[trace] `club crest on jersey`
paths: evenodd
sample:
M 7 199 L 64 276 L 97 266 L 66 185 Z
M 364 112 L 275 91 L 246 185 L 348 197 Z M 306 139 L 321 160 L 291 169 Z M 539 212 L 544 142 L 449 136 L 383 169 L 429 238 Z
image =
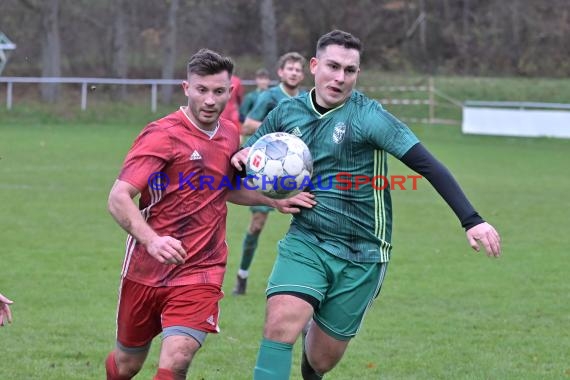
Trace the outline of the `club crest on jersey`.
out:
M 346 126 L 344 122 L 338 122 L 335 126 L 333 131 L 332 138 L 333 142 L 337 144 L 340 144 L 344 139 L 346 131 Z

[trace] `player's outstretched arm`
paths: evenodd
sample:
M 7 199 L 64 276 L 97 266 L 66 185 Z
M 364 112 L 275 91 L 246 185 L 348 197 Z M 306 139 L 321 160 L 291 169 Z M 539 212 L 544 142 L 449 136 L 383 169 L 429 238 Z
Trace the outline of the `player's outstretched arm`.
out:
M 290 214 L 298 213 L 301 211 L 300 207 L 307 208 L 312 208 L 316 203 L 313 194 L 306 192 L 302 192 L 290 198 L 277 200 L 265 196 L 259 192 L 241 187 L 241 188 L 232 190 L 229 192 L 228 201 L 235 204 L 248 206 L 259 205 L 263 205 L 270 206 L 279 210 L 280 212 Z
M 484 247 L 486 252 L 489 257 L 499 257 L 501 253 L 500 236 L 493 226 L 486 222 L 484 222 L 467 230 L 466 234 L 468 242 L 475 251 L 479 252 L 480 248 L 479 243 Z
M 302 192 L 290 198 L 278 200 L 274 200 L 273 199 L 274 203 L 273 207 L 277 209 L 282 213 L 291 214 L 295 214 L 301 211 L 300 207 L 305 208 L 311 208 L 316 205 L 316 201 L 314 199 L 314 195 L 308 192 Z
M 500 237 L 495 228 L 483 220 L 475 210 L 467 198 L 459 185 L 447 168 L 428 152 L 419 142 L 409 150 L 401 159 L 406 165 L 426 178 L 452 209 L 465 229 L 469 243 L 474 250 L 479 251 L 480 247 L 478 243 L 482 244 L 486 251 L 488 256 L 493 257 L 497 257 L 501 255 L 500 241 Z
M 126 181 L 117 180 L 110 192 L 108 202 L 108 208 L 110 213 L 120 226 L 144 246 L 147 252 L 154 258 L 163 264 L 180 264 L 184 262 L 186 253 L 180 241 L 170 236 L 160 236 L 146 223 L 139 210 L 134 204 L 133 199 L 140 191 Z
M 13 303 L 13 301 L 12 301 L 0 293 L 0 327 L 5 325 L 6 321 L 8 323 L 12 323 L 12 314 L 9 305 Z

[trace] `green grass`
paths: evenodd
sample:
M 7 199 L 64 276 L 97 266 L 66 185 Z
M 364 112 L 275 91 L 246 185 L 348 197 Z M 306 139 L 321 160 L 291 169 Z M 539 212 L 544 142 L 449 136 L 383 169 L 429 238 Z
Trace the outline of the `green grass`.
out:
M 451 169 L 480 213 L 498 228 L 502 235 L 504 253 L 501 259 L 490 259 L 472 252 L 454 215 L 425 180 L 420 180 L 418 191 L 393 191 L 395 215 L 394 252 L 382 293 L 367 317 L 363 329 L 350 346 L 345 357 L 328 379 L 570 379 L 570 284 L 568 280 L 568 220 L 570 179 L 568 171 L 570 140 L 506 138 L 461 135 L 457 127 L 413 126 L 415 132 L 430 150 Z M 0 329 L 0 379 L 104 379 L 104 358 L 114 343 L 116 301 L 125 235 L 106 212 L 106 197 L 124 156 L 142 125 L 156 115 L 115 106 L 86 116 L 53 115 L 47 107 L 42 112 L 0 111 L 0 291 L 14 300 L 14 325 Z M 275 256 L 275 244 L 287 229 L 288 216 L 272 213 L 255 258 L 247 296 L 239 298 L 230 296 L 239 260 L 241 241 L 250 213 L 246 207 L 229 206 L 228 241 L 231 251 L 222 303 L 221 334 L 210 336 L 191 367 L 189 379 L 250 379 L 263 324 L 265 283 Z M 151 378 L 156 367 L 159 344 L 157 340 L 139 379 Z M 409 174 L 409 169 L 392 159 L 391 174 Z M 294 351 L 293 378 L 298 380 L 299 346 Z

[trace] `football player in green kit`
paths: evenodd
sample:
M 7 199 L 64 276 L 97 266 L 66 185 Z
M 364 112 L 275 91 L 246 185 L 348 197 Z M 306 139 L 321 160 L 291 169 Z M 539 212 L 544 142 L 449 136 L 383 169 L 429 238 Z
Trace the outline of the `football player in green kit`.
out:
M 258 129 L 264 119 L 269 113 L 283 99 L 287 99 L 296 96 L 300 93 L 300 87 L 304 78 L 304 69 L 306 60 L 303 56 L 296 52 L 289 52 L 284 54 L 279 58 L 277 73 L 280 79 L 279 85 L 270 88 L 262 92 L 259 96 L 253 108 L 247 115 L 242 127 L 242 136 L 244 141 Z M 246 292 L 249 269 L 252 263 L 258 243 L 259 238 L 267 221 L 269 213 L 273 210 L 270 206 L 250 206 L 251 215 L 251 219 L 244 237 L 242 247 L 242 254 L 239 269 L 236 278 L 236 284 L 233 291 L 233 295 L 244 295 Z
M 316 206 L 293 217 L 289 231 L 278 245 L 278 255 L 268 284 L 265 328 L 254 372 L 254 380 L 287 380 L 290 376 L 292 347 L 301 333 L 305 334 L 301 370 L 304 380 L 320 379 L 340 361 L 350 341 L 357 333 L 365 313 L 379 293 L 390 258 L 392 220 L 389 188 L 381 185 L 355 186 L 339 185 L 337 173 L 350 173 L 371 178 L 387 175 L 387 153 L 395 157 L 427 179 L 457 215 L 472 248 L 478 251 L 481 243 L 490 257 L 500 256 L 500 237 L 496 230 L 479 216 L 449 171 L 429 153 L 407 126 L 383 109 L 381 105 L 354 89 L 360 67 L 361 41 L 349 33 L 335 30 L 324 35 L 318 40 L 315 57 L 310 60 L 310 70 L 315 78 L 315 87 L 305 95 L 283 101 L 267 117 L 260 128 L 244 146 L 249 147 L 263 134 L 280 131 L 296 134 L 309 146 L 314 162 L 313 179 L 320 175 L 327 187 L 314 186 Z M 232 164 L 239 169 L 245 161 L 248 149 L 243 149 L 232 157 Z

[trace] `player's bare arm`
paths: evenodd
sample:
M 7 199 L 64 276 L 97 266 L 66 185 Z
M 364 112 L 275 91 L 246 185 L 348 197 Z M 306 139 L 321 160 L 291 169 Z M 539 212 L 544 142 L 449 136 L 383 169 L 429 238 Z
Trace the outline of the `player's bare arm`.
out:
M 499 257 L 501 253 L 500 236 L 493 226 L 486 222 L 484 222 L 471 228 L 466 231 L 467 240 L 471 246 L 475 251 L 479 252 L 480 248 L 479 243 L 484 247 L 486 252 L 489 257 Z
M 316 202 L 314 199 L 314 195 L 308 192 L 302 192 L 292 197 L 285 199 L 275 200 L 277 199 L 271 199 L 271 206 L 277 209 L 282 213 L 291 214 L 295 214 L 300 212 L 302 210 L 298 207 L 307 208 L 311 208 L 315 206 Z
M 139 190 L 125 181 L 117 180 L 110 192 L 108 202 L 108 210 L 120 226 L 144 246 L 149 254 L 162 264 L 183 264 L 186 254 L 180 241 L 169 236 L 159 236 L 146 222 L 138 209 L 132 199 L 139 194 Z
M 247 117 L 242 125 L 242 134 L 247 136 L 251 135 L 256 132 L 259 127 L 262 123 L 263 122 Z
M 276 208 L 278 210 L 282 213 L 291 214 L 299 213 L 302 210 L 299 208 L 312 208 L 316 203 L 313 194 L 306 192 L 302 192 L 290 198 L 277 200 L 269 198 L 256 191 L 243 188 L 242 188 L 229 191 L 228 201 L 236 204 L 248 206 L 257 205 L 264 205 Z
M 233 155 L 230 161 L 233 166 L 239 171 L 241 171 L 245 165 L 247 161 L 247 158 L 250 148 L 243 148 Z

